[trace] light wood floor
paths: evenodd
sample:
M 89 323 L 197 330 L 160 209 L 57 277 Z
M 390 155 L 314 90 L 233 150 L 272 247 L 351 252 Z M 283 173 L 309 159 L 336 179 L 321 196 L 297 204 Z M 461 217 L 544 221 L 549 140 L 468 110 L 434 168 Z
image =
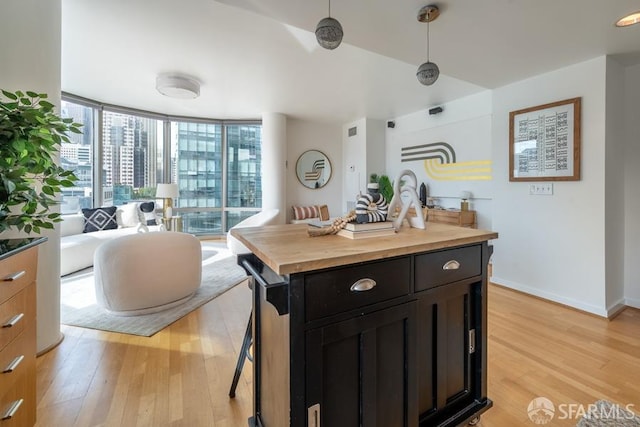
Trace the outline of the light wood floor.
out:
M 37 359 L 38 373 L 38 427 L 132 426 L 245 427 L 251 411 L 251 364 L 244 372 L 235 399 L 229 399 L 227 394 L 250 308 L 250 292 L 246 285 L 241 284 L 152 337 L 146 338 L 63 326 L 65 339 L 60 346 Z M 482 426 L 534 426 L 527 418 L 527 406 L 534 397 L 547 397 L 557 405 L 573 403 L 586 405 L 603 398 L 623 404 L 633 403 L 640 410 L 640 310 L 627 309 L 612 322 L 492 285 L 489 292 L 489 395 L 495 406 L 482 416 Z M 560 420 L 556 419 L 547 426 L 574 426 L 577 420 Z

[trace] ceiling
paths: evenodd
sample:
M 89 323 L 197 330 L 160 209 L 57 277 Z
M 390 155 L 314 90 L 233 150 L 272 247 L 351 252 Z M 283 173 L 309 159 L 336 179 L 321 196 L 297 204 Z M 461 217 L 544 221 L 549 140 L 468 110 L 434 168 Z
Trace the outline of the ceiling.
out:
M 430 60 L 438 64 L 442 75 L 433 86 L 423 86 L 415 79 L 416 68 L 426 60 L 427 25 L 416 20 L 417 12 L 429 2 L 414 0 L 332 0 L 331 16 L 341 21 L 345 34 L 342 45 L 331 52 L 318 46 L 314 32 L 317 22 L 327 15 L 327 0 L 109 0 L 62 0 L 62 88 L 66 92 L 111 104 L 176 115 L 228 119 L 257 119 L 264 112 L 279 112 L 298 119 L 342 124 L 364 117 L 385 120 L 600 56 L 611 55 L 624 65 L 640 63 L 640 25 L 617 30 L 612 23 L 624 15 L 640 9 L 640 0 L 618 0 L 610 2 L 591 0 L 438 0 L 441 16 L 430 24 Z M 201 81 L 201 96 L 191 101 L 165 97 L 155 90 L 156 75 L 170 72 L 181 73 Z

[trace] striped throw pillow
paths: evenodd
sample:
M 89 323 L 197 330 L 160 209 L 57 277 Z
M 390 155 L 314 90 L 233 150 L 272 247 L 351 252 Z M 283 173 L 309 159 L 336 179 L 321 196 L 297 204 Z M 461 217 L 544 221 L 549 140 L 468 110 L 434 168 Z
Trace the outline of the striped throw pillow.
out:
M 296 220 L 300 220 L 312 218 L 320 218 L 320 211 L 318 207 L 314 205 L 312 206 L 292 206 L 293 212 L 293 218 Z

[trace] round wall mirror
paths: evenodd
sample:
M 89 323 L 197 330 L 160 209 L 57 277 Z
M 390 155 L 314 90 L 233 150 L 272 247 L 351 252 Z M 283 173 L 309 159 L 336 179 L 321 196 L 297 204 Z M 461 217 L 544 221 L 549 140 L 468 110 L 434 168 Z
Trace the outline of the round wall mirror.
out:
M 296 174 L 299 181 L 305 187 L 313 189 L 321 188 L 327 184 L 331 177 L 332 171 L 331 164 L 327 156 L 322 152 L 315 150 L 310 150 L 303 153 L 298 159 L 296 165 Z

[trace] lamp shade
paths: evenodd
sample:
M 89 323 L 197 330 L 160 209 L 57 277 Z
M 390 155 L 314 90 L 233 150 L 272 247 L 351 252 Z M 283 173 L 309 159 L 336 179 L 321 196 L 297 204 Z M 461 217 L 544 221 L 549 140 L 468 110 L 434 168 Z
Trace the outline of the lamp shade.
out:
M 419 82 L 424 85 L 432 85 L 438 79 L 439 75 L 439 68 L 436 63 L 430 62 L 426 62 L 421 65 L 418 69 L 416 75 Z
M 460 194 L 460 199 L 465 200 L 467 200 L 471 198 L 471 192 L 467 191 L 461 191 Z
M 341 25 L 335 18 L 328 17 L 321 20 L 318 24 L 315 32 L 317 41 L 321 47 L 332 50 L 339 46 L 343 37 L 343 30 Z
M 156 196 L 158 198 L 168 198 L 172 199 L 178 197 L 178 185 L 174 183 L 162 183 L 157 185 Z

